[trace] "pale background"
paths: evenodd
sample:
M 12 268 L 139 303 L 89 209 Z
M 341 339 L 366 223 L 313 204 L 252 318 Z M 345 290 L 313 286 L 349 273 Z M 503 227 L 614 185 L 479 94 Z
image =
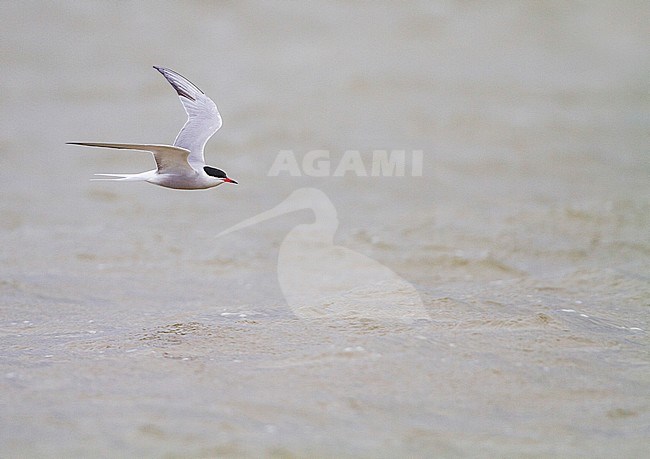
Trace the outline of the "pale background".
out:
M 639 457 L 647 453 L 650 428 L 648 335 L 650 286 L 649 36 L 650 8 L 643 1 L 362 2 L 5 2 L 0 3 L 0 133 L 0 455 L 4 457 L 197 457 L 215 456 L 420 457 Z M 301 186 L 322 189 L 339 212 L 335 243 L 375 259 L 410 282 L 418 291 L 431 320 L 409 325 L 396 321 L 308 320 L 293 315 L 279 289 L 276 267 L 280 243 L 293 226 L 314 220 L 308 210 L 286 215 L 219 239 L 216 233 L 276 205 Z M 149 154 L 66 147 L 65 141 L 172 142 L 185 117 L 177 97 L 152 65 L 168 66 L 187 76 L 218 103 L 225 125 L 206 147 L 207 162 L 225 170 L 241 184 L 196 192 L 169 190 L 147 184 L 89 182 L 95 172 L 141 172 L 153 166 Z M 423 177 L 266 177 L 277 152 L 290 149 L 300 156 L 311 149 L 327 149 L 337 159 L 346 150 L 423 149 Z

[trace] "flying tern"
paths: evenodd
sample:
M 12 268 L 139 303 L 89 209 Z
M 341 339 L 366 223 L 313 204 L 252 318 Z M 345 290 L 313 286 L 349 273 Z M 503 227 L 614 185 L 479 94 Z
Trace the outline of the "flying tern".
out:
M 68 144 L 108 148 L 147 151 L 152 153 L 156 163 L 156 169 L 136 174 L 94 174 L 103 177 L 95 180 L 142 181 L 165 187 L 177 189 L 206 189 L 226 183 L 238 184 L 222 170 L 205 164 L 204 155 L 204 145 L 222 125 L 222 120 L 215 103 L 201 91 L 198 87 L 176 72 L 170 69 L 154 66 L 175 89 L 188 116 L 187 121 L 177 136 L 173 145 L 84 142 L 68 142 Z

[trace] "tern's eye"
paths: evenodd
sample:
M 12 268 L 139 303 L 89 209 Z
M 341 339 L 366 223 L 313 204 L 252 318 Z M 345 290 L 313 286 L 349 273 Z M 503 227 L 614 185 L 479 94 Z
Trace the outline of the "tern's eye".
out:
M 204 166 L 204 171 L 209 175 L 218 178 L 226 178 L 227 176 L 225 172 L 219 169 L 209 166 Z

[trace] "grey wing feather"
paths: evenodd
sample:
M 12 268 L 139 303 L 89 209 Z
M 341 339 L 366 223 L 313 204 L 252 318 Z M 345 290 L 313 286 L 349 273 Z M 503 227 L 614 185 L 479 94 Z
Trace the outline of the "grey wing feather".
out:
M 194 174 L 195 170 L 189 165 L 188 160 L 189 150 L 175 146 L 151 144 L 135 144 L 113 143 L 83 142 L 66 142 L 69 144 L 96 147 L 145 151 L 152 153 L 156 162 L 159 174 L 169 172 L 176 174 Z
M 197 169 L 202 168 L 205 164 L 203 148 L 208 140 L 222 126 L 222 120 L 215 103 L 201 91 L 198 87 L 182 76 L 170 69 L 154 66 L 167 80 L 175 89 L 188 116 L 188 119 L 174 141 L 174 145 L 189 150 L 190 154 L 188 160 L 191 165 Z

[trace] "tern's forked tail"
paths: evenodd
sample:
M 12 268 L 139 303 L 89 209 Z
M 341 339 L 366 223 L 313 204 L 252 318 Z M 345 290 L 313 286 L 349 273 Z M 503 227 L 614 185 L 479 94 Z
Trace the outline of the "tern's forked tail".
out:
M 102 178 L 92 178 L 91 181 L 145 181 L 152 177 L 151 173 L 156 171 L 149 171 L 144 173 L 132 174 L 93 174 Z

